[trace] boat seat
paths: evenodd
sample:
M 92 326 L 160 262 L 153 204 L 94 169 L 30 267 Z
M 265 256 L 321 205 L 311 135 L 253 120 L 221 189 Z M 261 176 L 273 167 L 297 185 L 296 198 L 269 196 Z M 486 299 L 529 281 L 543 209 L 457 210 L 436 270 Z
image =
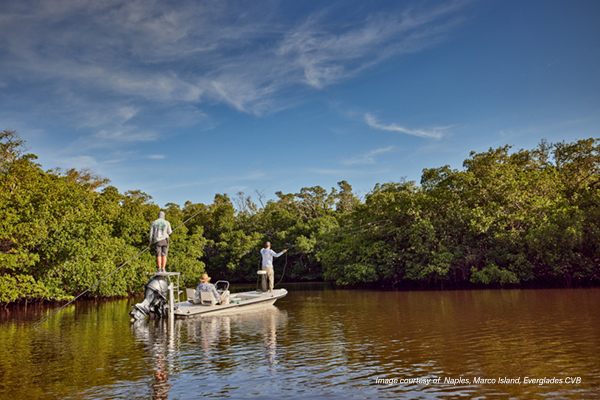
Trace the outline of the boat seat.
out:
M 201 301 L 195 297 L 195 289 L 186 288 L 186 292 L 187 298 L 188 301 L 194 304 L 199 304 Z
M 200 291 L 201 299 L 201 304 L 204 305 L 216 305 L 217 301 L 217 300 L 212 292 L 204 292 Z

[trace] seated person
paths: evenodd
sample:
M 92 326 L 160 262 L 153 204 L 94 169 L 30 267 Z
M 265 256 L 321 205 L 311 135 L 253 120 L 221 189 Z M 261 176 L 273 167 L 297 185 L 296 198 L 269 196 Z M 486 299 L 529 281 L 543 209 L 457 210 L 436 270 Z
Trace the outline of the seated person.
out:
M 221 301 L 221 297 L 213 284 L 209 283 L 210 278 L 205 272 L 201 277 L 200 281 L 201 283 L 197 286 L 195 295 L 197 299 L 201 299 L 200 291 L 201 292 L 213 292 L 214 295 L 217 302 L 218 303 L 222 302 Z

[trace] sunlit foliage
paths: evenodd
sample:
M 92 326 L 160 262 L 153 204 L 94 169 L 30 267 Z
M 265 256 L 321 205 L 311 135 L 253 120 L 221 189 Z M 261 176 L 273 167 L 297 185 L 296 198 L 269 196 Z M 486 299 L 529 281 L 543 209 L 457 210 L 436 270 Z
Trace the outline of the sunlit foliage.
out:
M 217 194 L 210 205 L 186 202 L 183 207 L 169 202 L 164 209 L 173 227 L 180 226 L 172 235 L 168 266 L 169 270 L 182 272 L 184 286 L 194 287 L 205 269 L 215 281 L 223 278 L 233 282 L 255 282 L 260 263 L 259 251 L 268 239 L 276 251 L 290 250 L 276 262 L 276 279 L 297 280 L 328 280 L 344 285 L 374 284 L 392 287 L 461 287 L 539 285 L 588 285 L 600 283 L 600 147 L 594 138 L 570 143 L 541 143 L 536 149 L 514 151 L 508 146 L 469 155 L 460 170 L 445 166 L 423 170 L 420 185 L 400 179 L 397 183 L 378 184 L 363 199 L 356 196 L 345 180 L 329 191 L 319 186 L 302 188 L 298 193 L 276 193 L 277 199 L 264 202 L 264 195 L 257 191 L 259 204 L 240 191 L 233 200 L 227 194 Z M 146 193 L 134 190 L 122 193 L 105 179 L 88 170 L 43 170 L 15 131 L 5 130 L 0 135 L 0 304 L 26 299 L 70 299 L 146 248 L 149 225 L 160 209 Z M 152 252 L 147 252 L 90 292 L 89 296 L 120 296 L 142 292 L 148 273 L 156 268 Z

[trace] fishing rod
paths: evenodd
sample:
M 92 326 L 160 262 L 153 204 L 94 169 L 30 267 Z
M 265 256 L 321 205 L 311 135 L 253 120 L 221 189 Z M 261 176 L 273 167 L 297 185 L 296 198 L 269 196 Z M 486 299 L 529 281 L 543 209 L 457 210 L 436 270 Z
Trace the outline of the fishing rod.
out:
M 86 293 L 97 286 L 132 261 L 137 258 L 142 254 L 149 250 L 151 245 L 148 245 L 145 249 L 140 252 L 117 268 L 115 269 L 78 295 L 73 299 L 34 325 L 35 330 L 42 323 L 60 311 L 64 308 L 73 303 L 79 298 Z M 188 222 L 207 207 L 204 207 L 186 220 L 173 229 L 171 234 L 174 232 L 180 227 Z

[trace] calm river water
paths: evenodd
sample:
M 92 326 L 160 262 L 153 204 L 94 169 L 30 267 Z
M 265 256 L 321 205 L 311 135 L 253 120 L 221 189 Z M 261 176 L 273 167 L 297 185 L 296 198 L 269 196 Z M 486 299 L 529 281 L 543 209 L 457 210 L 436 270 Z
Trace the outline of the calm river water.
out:
M 52 310 L 36 307 L 0 312 L 0 399 L 188 399 L 202 396 L 263 399 L 378 398 L 434 399 L 474 398 L 555 399 L 600 399 L 600 289 L 384 292 L 361 290 L 334 290 L 325 285 L 287 285 L 290 294 L 271 307 L 255 312 L 177 321 L 151 320 L 131 325 L 127 314 L 135 300 L 81 301 L 63 310 L 40 326 L 44 331 L 33 330 L 32 326 Z

